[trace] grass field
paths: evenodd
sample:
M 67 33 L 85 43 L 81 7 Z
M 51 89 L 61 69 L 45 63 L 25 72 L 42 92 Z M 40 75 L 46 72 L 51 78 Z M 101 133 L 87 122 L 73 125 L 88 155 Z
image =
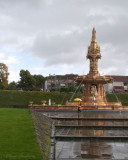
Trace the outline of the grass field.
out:
M 39 145 L 37 141 L 34 127 L 33 122 L 33 120 L 28 109 L 21 109 L 5 108 L 1 108 L 0 111 L 0 160 L 42 160 L 42 157 Z

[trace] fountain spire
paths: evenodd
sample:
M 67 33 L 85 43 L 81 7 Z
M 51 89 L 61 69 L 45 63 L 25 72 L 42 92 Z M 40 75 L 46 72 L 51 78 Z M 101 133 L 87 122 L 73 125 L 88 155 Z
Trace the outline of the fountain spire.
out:
M 90 70 L 88 75 L 92 77 L 93 76 L 100 76 L 99 72 L 98 71 L 98 59 L 102 58 L 101 57 L 100 48 L 97 44 L 96 36 L 96 32 L 95 28 L 93 28 L 92 33 L 92 39 L 89 47 L 88 48 L 87 58 L 90 60 Z
M 90 45 L 91 50 L 96 50 L 98 47 L 96 37 L 96 32 L 95 28 L 93 28 L 92 33 L 92 39 Z
M 92 42 L 96 42 L 96 32 L 95 28 L 93 28 L 92 33 Z

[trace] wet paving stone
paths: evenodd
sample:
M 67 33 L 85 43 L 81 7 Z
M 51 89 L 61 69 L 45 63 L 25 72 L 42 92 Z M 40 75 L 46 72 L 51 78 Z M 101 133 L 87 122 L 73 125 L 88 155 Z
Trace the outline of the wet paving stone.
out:
M 99 159 L 128 159 L 128 144 L 124 143 L 112 142 L 69 142 L 57 141 L 56 146 L 56 159 L 59 158 L 81 158 L 94 159 L 98 158 Z
M 60 126 L 65 125 L 66 127 L 56 127 L 55 135 L 57 136 L 61 136 L 60 140 L 56 139 L 56 150 L 55 154 L 56 160 L 63 159 L 79 159 L 77 160 L 84 159 L 90 160 L 96 159 L 94 160 L 103 159 L 128 159 L 128 128 L 127 130 L 128 122 L 128 111 L 82 111 L 81 113 L 73 112 L 47 112 L 41 113 L 46 115 L 49 117 L 54 117 L 55 123 L 58 126 Z M 82 140 L 71 139 L 73 136 L 78 137 L 98 137 L 98 139 L 86 139 L 86 138 Z M 102 139 L 102 137 L 117 137 L 117 139 L 115 138 L 111 139 L 110 141 L 106 139 Z M 103 126 L 103 129 L 96 128 L 95 126 Z M 69 135 L 70 141 L 65 139 L 64 138 L 64 137 L 68 137 Z M 121 137 L 125 137 L 127 141 L 123 140 L 122 142 Z M 104 126 L 113 126 L 111 127 L 105 128 Z M 86 128 L 86 126 L 91 126 L 91 128 Z M 61 119 L 55 119 L 55 117 L 59 118 Z M 70 127 L 74 125 L 76 127 Z M 82 126 L 81 128 L 78 126 Z M 102 140 L 99 139 L 101 138 Z

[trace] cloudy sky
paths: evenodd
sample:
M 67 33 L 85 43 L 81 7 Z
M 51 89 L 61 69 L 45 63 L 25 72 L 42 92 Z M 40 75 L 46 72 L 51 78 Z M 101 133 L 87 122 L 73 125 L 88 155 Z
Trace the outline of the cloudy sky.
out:
M 89 62 L 86 58 L 87 48 L 90 44 L 92 28 L 95 27 L 97 32 L 97 38 L 98 44 L 101 48 L 102 59 L 99 62 L 99 70 L 101 74 L 120 75 L 128 75 L 128 0 L 0 0 L 0 62 L 7 64 L 10 73 L 9 80 L 10 82 L 14 80 L 19 81 L 19 73 L 21 69 L 28 70 L 33 74 L 41 74 L 45 76 L 52 74 L 66 74 L 70 73 L 79 74 L 87 74 L 89 69 Z

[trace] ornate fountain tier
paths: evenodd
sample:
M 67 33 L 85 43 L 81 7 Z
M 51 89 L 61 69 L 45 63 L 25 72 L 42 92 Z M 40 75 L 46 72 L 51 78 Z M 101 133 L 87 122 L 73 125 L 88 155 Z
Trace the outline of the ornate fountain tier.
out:
M 76 79 L 74 80 L 78 83 L 80 83 L 84 84 L 85 87 L 84 88 L 82 99 L 82 105 L 87 106 L 95 106 L 93 105 L 101 106 L 105 106 L 109 105 L 106 99 L 106 95 L 105 90 L 103 86 L 103 84 L 110 83 L 114 80 L 113 79 L 112 77 L 98 76 L 93 76 L 85 75 L 83 76 L 74 78 Z
M 86 85 L 87 83 L 96 84 L 100 83 L 104 84 L 113 82 L 113 78 L 112 77 L 100 76 L 95 76 L 91 77 L 87 75 L 83 75 L 85 76 L 80 76 L 75 78 L 75 80 L 77 83 L 81 83 Z

